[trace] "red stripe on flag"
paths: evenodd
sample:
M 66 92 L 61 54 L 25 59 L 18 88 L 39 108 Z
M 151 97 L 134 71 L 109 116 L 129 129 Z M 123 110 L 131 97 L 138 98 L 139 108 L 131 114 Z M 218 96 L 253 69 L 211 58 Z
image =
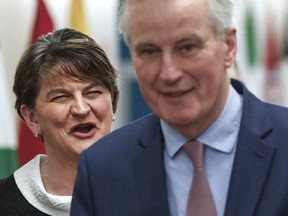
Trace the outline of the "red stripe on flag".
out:
M 272 103 L 281 104 L 283 103 L 283 92 L 280 74 L 279 68 L 280 58 L 280 54 L 279 41 L 278 41 L 276 25 L 275 26 L 274 20 L 270 19 L 267 19 L 267 28 L 266 51 L 265 62 L 266 74 L 265 79 L 264 94 L 265 100 L 266 100 Z M 272 16 L 266 16 L 269 17 L 274 17 Z
M 43 0 L 38 0 L 38 5 L 37 12 L 34 24 L 34 27 L 31 40 L 31 43 L 35 42 L 38 38 L 40 36 L 49 32 L 53 30 L 53 23 L 48 11 L 45 5 Z
M 280 56 L 278 41 L 277 36 L 276 34 L 277 30 L 275 27 L 274 23 L 271 23 L 273 22 L 269 20 L 268 23 L 267 31 L 268 33 L 267 37 L 266 54 L 266 60 L 265 62 L 266 68 L 268 71 L 269 72 L 273 72 L 277 69 L 279 64 Z
M 44 144 L 42 143 L 40 138 L 35 138 L 33 134 L 27 126 L 23 121 L 20 122 L 19 133 L 18 151 L 20 166 L 21 166 L 26 163 L 38 154 L 44 154 L 45 152 Z M 53 23 L 43 0 L 38 0 L 37 3 L 37 9 L 35 18 L 33 31 L 30 42 L 32 43 L 36 41 L 39 37 L 40 36 L 49 32 L 53 30 Z

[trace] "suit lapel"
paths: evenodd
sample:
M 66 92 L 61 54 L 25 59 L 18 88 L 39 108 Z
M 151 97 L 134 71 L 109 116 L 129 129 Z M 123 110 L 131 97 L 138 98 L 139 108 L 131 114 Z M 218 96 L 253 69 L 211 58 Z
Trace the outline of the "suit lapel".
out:
M 252 216 L 256 208 L 260 197 L 272 163 L 275 147 L 266 141 L 266 137 L 273 131 L 263 103 L 256 98 L 240 83 L 237 82 L 232 84 L 238 92 L 243 95 L 244 101 L 243 114 L 238 139 L 237 149 L 230 182 L 225 211 L 225 216 Z M 134 160 L 134 169 L 135 177 L 141 208 L 141 215 L 158 216 L 169 216 L 169 210 L 164 167 L 163 160 L 163 146 L 164 142 L 158 117 L 152 117 L 144 130 L 139 140 L 139 154 Z
M 142 134 L 144 135 L 140 138 L 139 145 L 140 149 L 138 157 L 135 158 L 134 163 L 134 170 L 136 183 L 140 201 L 141 209 L 141 215 L 158 216 L 169 216 L 169 211 L 168 200 L 167 196 L 165 174 L 163 160 L 163 148 L 164 142 L 163 137 L 160 126 L 159 119 L 154 119 L 151 127 L 151 122 Z
M 233 215 L 234 216 L 253 216 L 253 212 L 254 212 L 258 202 L 272 163 L 273 156 L 275 148 L 271 143 L 267 143 L 266 138 L 273 131 L 268 117 L 266 113 L 265 106 L 242 86 L 243 96 L 244 99 L 242 120 L 239 133 L 236 153 L 231 177 L 225 212 L 225 216 Z
M 256 206 L 259 199 L 266 179 L 268 175 L 274 151 L 274 148 L 266 144 L 257 137 L 247 131 L 243 130 L 239 140 L 237 152 L 235 158 L 235 162 L 233 168 L 230 184 L 226 207 L 225 215 L 228 216 L 232 215 L 237 216 L 252 216 Z

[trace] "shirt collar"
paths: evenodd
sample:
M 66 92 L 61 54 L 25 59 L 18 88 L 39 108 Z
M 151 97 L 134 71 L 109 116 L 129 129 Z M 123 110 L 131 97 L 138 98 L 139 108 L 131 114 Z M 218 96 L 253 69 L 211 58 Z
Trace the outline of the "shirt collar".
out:
M 223 110 L 214 123 L 200 136 L 196 139 L 207 146 L 224 153 L 231 153 L 236 144 L 238 134 L 242 115 L 242 107 L 243 103 L 242 96 L 237 93 L 234 88 L 230 84 L 228 95 L 228 97 Z M 165 141 L 165 146 L 168 153 L 170 157 L 174 157 L 184 143 L 185 143 L 189 140 L 178 132 L 162 119 L 161 120 L 161 126 L 163 133 Z

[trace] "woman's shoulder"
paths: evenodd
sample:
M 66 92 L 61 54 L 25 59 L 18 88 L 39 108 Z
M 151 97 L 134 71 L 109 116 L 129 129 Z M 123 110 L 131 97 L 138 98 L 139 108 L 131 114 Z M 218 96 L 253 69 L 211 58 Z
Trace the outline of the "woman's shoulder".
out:
M 11 175 L 5 179 L 0 179 L 0 201 L 2 198 L 6 199 L 4 198 L 8 195 L 6 194 L 12 194 L 10 195 L 15 194 L 11 192 L 14 192 L 18 190 L 19 193 L 20 191 L 18 189 L 13 175 Z
M 1 179 L 0 182 L 0 215 L 6 216 L 15 215 L 32 215 L 30 216 L 36 215 L 34 216 L 41 215 L 48 215 L 44 213 L 33 207 L 24 197 L 18 188 L 16 184 L 13 174 L 5 179 Z

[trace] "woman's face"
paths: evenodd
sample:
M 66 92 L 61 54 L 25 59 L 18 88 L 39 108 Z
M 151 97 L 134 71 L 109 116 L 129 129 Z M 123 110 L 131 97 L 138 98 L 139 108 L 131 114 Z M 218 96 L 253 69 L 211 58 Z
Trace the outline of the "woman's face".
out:
M 111 128 L 113 115 L 112 106 L 112 98 L 110 93 L 107 88 L 100 84 L 95 83 L 91 81 L 81 81 L 76 79 L 62 76 L 61 79 L 45 81 L 42 82 L 41 87 L 36 99 L 35 109 L 31 109 L 25 105 L 22 105 L 21 112 L 32 132 L 38 132 L 42 136 L 48 156 L 62 160 L 66 158 L 78 159 L 81 152 L 102 137 L 110 132 Z

